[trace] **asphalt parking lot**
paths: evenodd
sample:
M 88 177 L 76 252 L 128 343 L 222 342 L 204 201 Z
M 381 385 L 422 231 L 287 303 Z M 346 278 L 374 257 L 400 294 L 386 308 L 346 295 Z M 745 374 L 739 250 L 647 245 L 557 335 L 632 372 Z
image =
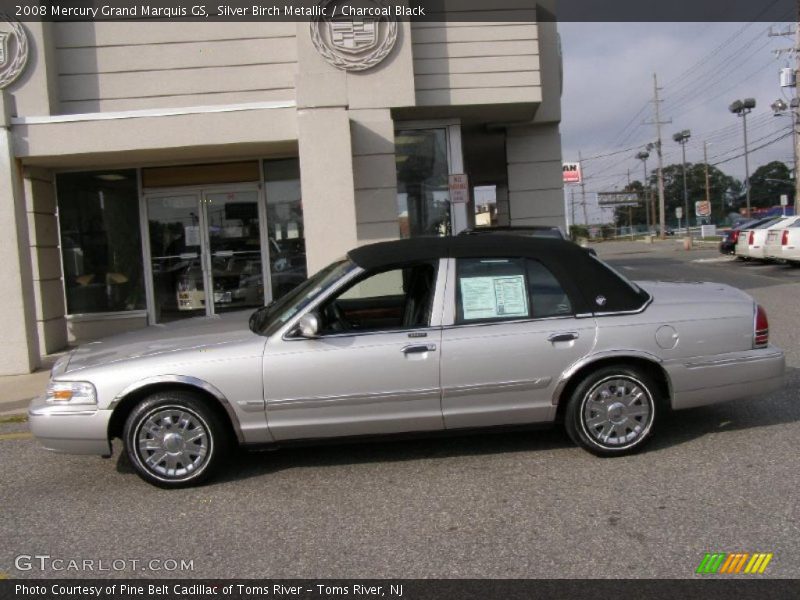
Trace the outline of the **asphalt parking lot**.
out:
M 671 245 L 652 247 L 632 244 L 601 245 L 597 251 L 633 279 L 659 278 L 718 281 L 738 286 L 754 296 L 769 312 L 772 341 L 787 351 L 788 376 L 784 390 L 753 400 L 700 408 L 670 415 L 644 453 L 629 457 L 601 460 L 573 446 L 560 429 L 283 450 L 241 456 L 215 483 L 196 489 L 163 492 L 142 482 L 117 452 L 112 459 L 55 455 L 39 449 L 22 423 L 0 423 L 0 571 L 12 577 L 68 576 L 393 578 L 692 577 L 705 552 L 770 552 L 775 554 L 763 578 L 800 576 L 800 461 L 797 446 L 800 435 L 800 269 L 774 265 L 743 264 L 719 257 L 715 250 L 679 251 Z M 38 554 L 64 559 L 119 560 L 192 560 L 192 571 L 126 569 L 94 573 L 15 568 L 15 556 Z

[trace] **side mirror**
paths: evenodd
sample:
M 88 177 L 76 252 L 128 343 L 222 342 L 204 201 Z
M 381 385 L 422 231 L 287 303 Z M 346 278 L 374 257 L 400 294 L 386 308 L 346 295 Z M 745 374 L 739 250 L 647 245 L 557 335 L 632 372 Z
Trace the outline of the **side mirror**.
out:
M 298 322 L 295 331 L 300 337 L 312 339 L 318 337 L 319 327 L 320 327 L 319 318 L 316 313 L 311 312 L 302 316 Z

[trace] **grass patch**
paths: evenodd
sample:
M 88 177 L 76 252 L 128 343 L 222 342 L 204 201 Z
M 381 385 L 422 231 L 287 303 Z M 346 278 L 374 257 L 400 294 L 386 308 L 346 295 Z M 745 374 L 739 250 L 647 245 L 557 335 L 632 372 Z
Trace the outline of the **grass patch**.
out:
M 3 417 L 0 417 L 0 424 L 19 423 L 24 423 L 28 421 L 27 415 L 23 414 L 17 415 L 11 415 Z

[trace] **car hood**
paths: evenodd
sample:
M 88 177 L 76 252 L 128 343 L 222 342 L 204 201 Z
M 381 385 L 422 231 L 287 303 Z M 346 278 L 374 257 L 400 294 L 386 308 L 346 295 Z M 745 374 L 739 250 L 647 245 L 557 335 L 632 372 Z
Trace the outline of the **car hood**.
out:
M 745 293 L 729 285 L 710 282 L 679 282 L 657 281 L 636 281 L 635 283 L 651 295 L 655 303 L 662 304 L 690 304 L 699 303 L 710 305 L 721 302 L 747 302 L 752 304 L 752 298 Z
M 159 355 L 175 352 L 208 347 L 221 346 L 253 339 L 256 335 L 249 330 L 248 321 L 251 311 L 238 311 L 212 317 L 196 317 L 162 325 L 151 326 L 144 329 L 113 336 L 80 346 L 69 355 L 69 359 L 56 367 L 55 375 L 108 364 L 123 360 Z

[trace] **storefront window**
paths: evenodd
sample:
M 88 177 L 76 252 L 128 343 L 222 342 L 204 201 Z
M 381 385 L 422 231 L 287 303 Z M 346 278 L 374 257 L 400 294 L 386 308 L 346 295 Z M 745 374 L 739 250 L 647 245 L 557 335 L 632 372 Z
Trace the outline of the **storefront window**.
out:
M 68 313 L 73 314 L 141 310 L 145 308 L 136 170 L 122 170 L 63 174 L 57 176 L 58 204 L 67 306 Z
M 299 165 L 298 159 L 264 161 L 264 176 L 267 207 L 267 223 L 272 291 L 273 299 L 279 298 L 287 293 L 307 278 L 306 258 Z
M 396 155 L 398 190 L 398 214 L 401 238 L 421 236 L 441 236 L 450 235 L 451 225 L 448 179 L 447 131 L 443 129 L 403 130 L 396 132 Z

